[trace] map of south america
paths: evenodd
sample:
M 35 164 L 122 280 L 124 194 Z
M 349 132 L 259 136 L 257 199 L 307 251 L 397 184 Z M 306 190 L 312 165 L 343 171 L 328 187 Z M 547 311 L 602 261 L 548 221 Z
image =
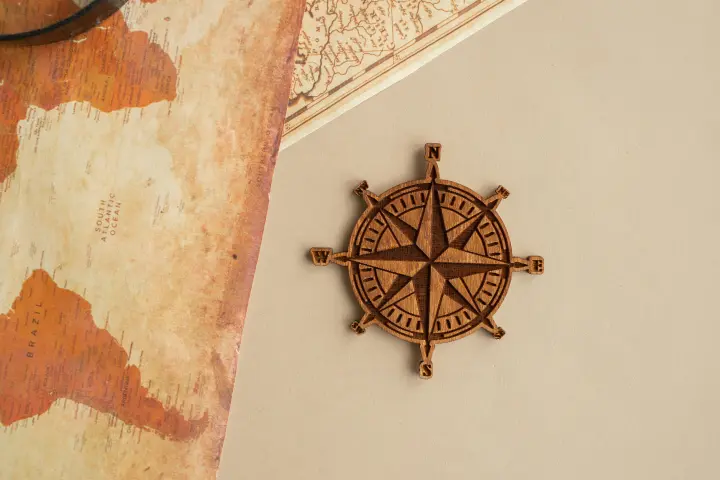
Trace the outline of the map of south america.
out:
M 46 413 L 56 400 L 66 398 L 91 407 L 99 412 L 112 414 L 125 423 L 146 430 L 153 431 L 171 440 L 189 440 L 201 435 L 208 425 L 207 411 L 201 418 L 187 419 L 174 407 L 167 408 L 158 400 L 150 396 L 148 390 L 141 383 L 141 372 L 137 366 L 128 365 L 129 353 L 105 330 L 97 327 L 93 318 L 91 305 L 76 293 L 59 287 L 45 270 L 35 270 L 25 282 L 20 293 L 7 314 L 0 314 L 0 424 L 7 426 L 24 419 Z
M 215 479 L 227 430 L 243 325 L 264 226 L 273 170 L 290 88 L 292 62 L 302 19 L 304 0 L 129 0 L 119 11 L 85 32 L 60 42 L 34 46 L 0 44 L 0 452 L 0 479 Z M 0 32 L 23 31 L 63 19 L 91 0 L 0 0 Z

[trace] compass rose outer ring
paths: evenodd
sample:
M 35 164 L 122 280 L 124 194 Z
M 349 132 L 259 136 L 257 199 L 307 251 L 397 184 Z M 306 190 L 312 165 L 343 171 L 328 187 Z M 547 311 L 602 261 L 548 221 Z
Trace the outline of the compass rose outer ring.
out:
M 389 321 L 370 301 L 365 301 L 362 286 L 358 280 L 359 276 L 357 272 L 359 268 L 358 263 L 350 262 L 348 266 L 348 272 L 353 291 L 362 308 L 366 313 L 375 317 L 377 325 L 385 331 L 398 338 L 412 343 L 421 344 L 425 342 L 424 334 L 411 335 L 405 331 L 399 331 L 388 326 Z M 395 194 L 415 186 L 429 185 L 430 181 L 425 179 L 404 182 L 380 194 L 376 205 L 367 207 L 355 224 L 349 242 L 348 251 L 350 258 L 359 254 L 356 239 L 365 231 L 367 222 L 380 210 L 384 208 Z M 501 306 L 509 289 L 512 277 L 512 267 L 507 267 L 505 276 L 505 281 L 498 294 L 494 295 L 488 306 L 484 311 L 484 317 L 491 317 Z M 462 331 L 448 336 L 440 337 L 433 334 L 431 338 L 431 343 L 436 344 L 454 341 L 469 335 L 484 327 L 481 321 L 476 320 L 471 328 Z M 505 260 L 510 263 L 512 259 L 512 248 L 509 236 L 504 223 L 495 210 L 486 212 L 494 219 L 506 245 L 506 251 Z M 461 191 L 466 195 L 473 198 L 476 203 L 488 207 L 480 195 L 463 185 L 452 181 L 441 179 L 435 179 L 436 185 L 455 188 Z

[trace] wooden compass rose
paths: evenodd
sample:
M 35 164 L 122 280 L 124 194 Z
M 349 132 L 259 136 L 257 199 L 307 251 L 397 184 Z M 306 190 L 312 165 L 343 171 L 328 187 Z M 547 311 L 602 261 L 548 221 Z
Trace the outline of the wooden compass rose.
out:
M 544 270 L 544 258 L 537 256 L 522 258 L 512 256 L 510 241 L 505 227 L 497 212 L 497 207 L 510 193 L 500 185 L 492 196 L 484 198 L 466 187 L 450 181 L 440 179 L 438 166 L 441 150 L 440 144 L 425 144 L 427 167 L 425 178 L 400 184 L 379 196 L 369 191 L 365 181 L 354 192 L 363 198 L 367 207 L 355 226 L 347 252 L 335 253 L 330 248 L 312 248 L 311 253 L 313 264 L 323 266 L 334 263 L 348 268 L 353 291 L 365 312 L 362 319 L 351 324 L 352 330 L 361 335 L 369 325 L 377 325 L 399 338 L 420 345 L 419 375 L 429 379 L 433 373 L 432 357 L 436 344 L 457 340 L 482 328 L 499 340 L 506 332 L 496 324 L 493 315 L 505 297 L 514 271 L 542 274 Z

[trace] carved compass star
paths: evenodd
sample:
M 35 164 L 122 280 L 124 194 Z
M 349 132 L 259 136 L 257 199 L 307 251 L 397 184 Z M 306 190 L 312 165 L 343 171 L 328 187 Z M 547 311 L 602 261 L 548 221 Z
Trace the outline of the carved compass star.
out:
M 438 144 L 428 144 L 426 148 L 427 172 L 423 180 L 402 184 L 379 197 L 368 190 L 365 181 L 355 191 L 363 197 L 368 207 L 353 232 L 348 252 L 332 254 L 332 250 L 320 248 L 311 250 L 315 265 L 326 265 L 330 262 L 349 267 L 354 290 L 366 312 L 362 319 L 350 325 L 356 333 L 363 333 L 368 325 L 377 324 L 396 336 L 420 345 L 421 354 L 420 375 L 426 379 L 432 376 L 432 356 L 435 344 L 455 340 L 482 327 L 500 339 L 506 332 L 495 324 L 492 314 L 505 296 L 512 271 L 522 270 L 537 274 L 543 271 L 542 257 L 512 258 L 506 230 L 494 210 L 509 193 L 500 186 L 489 199 L 484 199 L 465 187 L 439 179 L 438 163 L 440 148 Z

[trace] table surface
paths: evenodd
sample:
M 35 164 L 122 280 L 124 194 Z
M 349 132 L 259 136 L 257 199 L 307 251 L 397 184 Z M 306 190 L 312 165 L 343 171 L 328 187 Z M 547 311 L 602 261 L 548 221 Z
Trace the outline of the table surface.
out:
M 221 466 L 220 479 L 311 480 L 528 478 L 566 480 L 717 478 L 720 474 L 717 458 L 720 392 L 717 291 L 720 262 L 720 204 L 714 191 L 720 177 L 719 28 L 720 4 L 711 0 L 692 1 L 692 7 L 667 0 L 532 0 L 402 81 L 286 150 L 279 156 L 264 239 L 241 347 L 235 394 Z M 345 251 L 351 227 L 364 205 L 351 191 L 363 179 L 378 193 L 423 171 L 416 152 L 426 142 L 443 142 L 442 176 L 487 193 L 501 183 L 513 193 L 500 207 L 517 255 L 544 255 L 547 267 L 544 276 L 516 276 L 496 320 L 508 333 L 500 342 L 480 333 L 435 349 L 435 378 L 425 382 L 417 376 L 418 349 L 373 327 L 360 338 L 347 327 L 362 314 L 351 293 L 345 268 L 313 268 L 306 252 L 315 245 Z

